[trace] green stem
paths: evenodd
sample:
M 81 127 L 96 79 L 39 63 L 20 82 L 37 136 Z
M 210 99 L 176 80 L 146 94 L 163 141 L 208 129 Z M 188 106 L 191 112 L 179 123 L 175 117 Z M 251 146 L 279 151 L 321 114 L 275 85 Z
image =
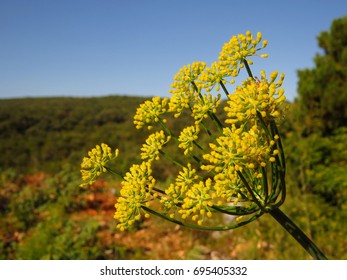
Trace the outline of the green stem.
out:
M 178 144 L 178 139 L 176 135 L 168 128 L 162 120 L 163 119 L 159 118 L 159 123 L 161 126 L 165 131 L 168 135 L 170 135 Z
M 265 168 L 263 167 L 261 167 L 262 177 L 263 178 L 262 181 L 262 185 L 264 192 L 265 199 L 264 197 L 264 200 L 266 204 L 268 201 L 268 186 L 267 173 Z
M 171 156 L 164 152 L 165 151 L 159 150 L 159 153 L 165 157 L 167 159 L 172 162 L 176 165 L 182 168 L 184 168 L 184 165 L 179 162 L 171 157 Z
M 246 59 L 243 59 L 243 62 L 247 71 L 249 77 L 253 79 L 255 78 L 253 76 L 251 70 L 248 63 Z
M 269 212 L 276 220 L 278 222 L 293 236 L 296 240 L 314 259 L 321 260 L 326 260 L 327 258 L 312 241 L 305 234 L 297 225 L 278 208 L 275 208 Z
M 204 148 L 199 145 L 196 141 L 197 140 L 193 140 L 193 144 L 199 149 L 203 152 L 205 152 Z
M 166 195 L 165 191 L 161 189 L 154 187 L 151 189 L 163 195 Z
M 201 125 L 209 136 L 213 138 L 213 134 L 208 128 L 202 120 L 200 123 Z
M 230 225 L 226 226 L 200 226 L 196 224 L 192 224 L 183 222 L 183 221 L 168 217 L 168 216 L 161 213 L 143 205 L 142 204 L 141 208 L 149 213 L 166 220 L 179 225 L 190 228 L 195 229 L 201 230 L 220 231 L 224 231 L 237 228 L 245 225 L 255 220 L 260 217 L 264 213 L 260 211 L 259 211 L 246 220 Z
M 106 166 L 103 167 L 110 173 L 114 175 L 116 175 L 120 177 L 122 180 L 124 178 L 123 175 L 117 172 Z
M 227 97 L 228 97 L 229 93 L 223 82 L 224 81 L 220 81 L 219 83 L 221 86 L 223 90 Z
M 223 125 L 216 115 L 212 112 L 208 112 L 209 117 L 210 117 L 215 124 L 219 132 L 221 133 L 224 126 Z M 194 83 L 196 82 L 191 82 L 193 86 L 195 91 L 199 93 L 199 97 L 202 101 L 203 99 L 203 97 L 196 84 Z
M 253 191 L 249 185 L 246 179 L 240 171 L 238 169 L 237 173 L 247 190 L 250 194 L 252 198 L 252 201 L 256 203 L 260 210 L 265 213 L 266 211 L 266 210 L 262 204 L 262 202 L 257 199 Z
M 270 124 L 273 132 L 273 136 L 277 135 L 280 137 L 277 140 L 277 145 L 280 152 L 281 158 L 281 162 L 284 172 L 286 171 L 285 159 L 285 155 L 281 140 L 280 134 L 276 125 L 274 121 L 273 120 Z
M 208 114 L 213 121 L 214 121 L 219 132 L 222 133 L 222 130 L 224 126 L 223 125 L 216 115 L 214 115 L 216 114 L 212 112 L 208 112 Z

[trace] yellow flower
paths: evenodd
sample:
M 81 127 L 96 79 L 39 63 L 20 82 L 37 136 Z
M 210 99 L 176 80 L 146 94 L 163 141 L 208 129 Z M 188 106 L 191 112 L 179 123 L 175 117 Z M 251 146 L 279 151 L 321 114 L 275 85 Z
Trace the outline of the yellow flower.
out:
M 193 116 L 195 120 L 195 124 L 197 125 L 205 118 L 207 118 L 209 113 L 216 113 L 217 109 L 221 102 L 220 101 L 221 96 L 219 93 L 217 97 L 213 97 L 212 94 L 205 94 L 199 99 L 194 103 L 192 110 L 192 116 Z
M 124 230 L 130 227 L 135 221 L 140 219 L 142 211 L 140 206 L 144 205 L 148 206 L 148 204 L 152 196 L 151 192 L 155 183 L 155 180 L 152 175 L 152 171 L 151 166 L 149 162 L 143 162 L 139 165 L 135 164 L 131 167 L 129 172 L 126 173 L 122 182 L 122 188 L 120 192 L 121 196 L 115 206 L 116 210 L 114 217 L 119 222 L 117 226 L 120 230 Z
M 233 94 L 229 95 L 228 106 L 224 108 L 227 113 L 227 117 L 226 123 L 231 123 L 246 122 L 251 119 L 256 119 L 257 110 L 261 114 L 264 121 L 274 119 L 280 116 L 284 103 L 286 99 L 284 95 L 284 90 L 279 87 L 283 84 L 284 74 L 281 75 L 279 81 L 276 83 L 275 81 L 278 75 L 277 71 L 273 72 L 270 76 L 269 82 L 266 78 L 265 71 L 261 71 L 261 80 L 255 80 L 251 78 L 242 83 L 242 86 L 238 86 Z
M 206 218 L 210 218 L 212 216 L 211 209 L 213 205 L 213 197 L 211 194 L 212 189 L 213 189 L 212 185 L 212 181 L 209 177 L 206 181 L 200 181 L 194 184 L 188 189 L 182 205 L 180 210 L 178 211 L 181 215 L 184 220 L 189 217 L 200 225 L 202 225 Z
M 247 57 L 256 56 L 258 51 L 267 46 L 267 41 L 263 39 L 262 45 L 258 46 L 262 39 L 262 35 L 259 31 L 255 39 L 253 35 L 248 30 L 245 35 L 241 34 L 232 37 L 229 42 L 225 43 L 219 56 L 219 61 L 222 62 L 223 66 L 230 69 L 231 76 L 235 77 L 238 76 L 239 69 L 244 67 L 244 61 L 248 62 L 249 65 L 254 63 Z M 267 54 L 259 55 L 258 56 L 263 58 L 267 57 Z
M 142 146 L 141 151 L 142 151 L 141 155 L 141 159 L 148 161 L 159 160 L 159 155 L 160 151 L 165 144 L 169 141 L 171 137 L 165 135 L 163 130 L 159 131 L 161 132 L 156 132 L 152 134 L 147 138 L 146 142 L 147 143 Z
M 202 168 L 209 171 L 213 170 L 217 173 L 223 172 L 226 169 L 233 167 L 235 171 L 239 170 L 241 171 L 244 167 L 249 168 L 260 165 L 262 162 L 266 162 L 271 153 L 271 149 L 264 135 L 264 132 L 254 125 L 251 129 L 247 130 L 241 128 L 237 128 L 234 124 L 231 128 L 229 127 L 223 129 L 223 135 L 222 135 L 216 139 L 216 143 L 210 143 L 211 152 L 203 156 L 204 159 L 211 163 L 210 165 L 204 165 Z
M 198 139 L 198 134 L 200 130 L 199 127 L 199 126 L 194 125 L 196 126 L 190 126 L 183 129 L 179 136 L 178 141 L 181 143 L 177 146 L 180 148 L 184 150 L 184 154 L 187 155 L 188 153 L 193 151 L 194 143 L 194 141 Z
M 235 77 L 235 76 L 234 72 L 230 69 L 226 63 L 221 61 L 217 61 L 212 63 L 211 67 L 206 67 L 204 71 L 200 74 L 199 81 L 201 82 L 201 86 L 208 92 L 210 92 L 214 87 L 218 92 L 220 89 L 220 83 L 221 83 L 225 84 L 226 82 L 225 78 L 231 76 Z M 231 83 L 235 82 L 231 79 Z
M 275 157 L 279 154 L 279 150 L 277 149 L 275 144 L 278 139 L 278 135 L 274 135 L 274 139 L 270 139 L 264 130 L 256 125 L 249 127 L 249 125 L 244 125 L 239 128 L 234 125 L 223 129 L 223 134 L 216 139 L 215 143 L 210 143 L 211 151 L 202 157 L 210 164 L 201 165 L 201 169 L 214 173 L 214 187 L 213 198 L 218 200 L 217 205 L 221 205 L 226 203 L 233 202 L 235 206 L 240 202 L 249 202 L 254 200 L 249 192 L 245 187 L 244 182 L 241 178 L 240 172 L 248 182 L 250 187 L 258 193 L 260 199 L 263 191 L 262 187 L 266 182 L 263 177 L 263 168 L 269 164 L 275 162 Z
M 181 170 L 176 178 L 175 183 L 170 184 L 170 185 L 165 191 L 167 197 L 162 197 L 161 201 L 167 209 L 171 209 L 171 208 L 179 203 L 182 203 L 183 199 L 185 196 L 187 191 L 199 177 L 198 176 L 196 170 L 192 167 L 190 163 L 189 164 L 188 162 L 187 167 L 183 167 L 183 169 Z
M 206 62 L 195 62 L 181 68 L 178 73 L 174 77 L 174 81 L 171 85 L 169 92 L 173 94 L 170 99 L 169 106 L 169 111 L 175 113 L 175 117 L 178 117 L 184 109 L 189 107 L 198 97 L 198 91 L 200 90 L 200 86 L 197 81 L 199 76 L 206 66 Z
M 229 203 L 233 201 L 236 204 L 238 201 L 238 197 L 240 193 L 241 188 L 243 187 L 237 174 L 234 166 L 230 165 L 225 167 L 218 173 L 213 178 L 215 182 L 214 187 L 214 191 L 213 196 L 217 201 L 217 205 L 224 205 Z
M 164 114 L 167 110 L 168 98 L 166 98 L 162 99 L 162 98 L 158 96 L 159 97 L 153 97 L 151 101 L 149 100 L 146 101 L 138 107 L 134 118 L 134 125 L 135 123 L 137 129 L 141 128 L 147 124 L 149 130 L 153 127 L 150 125 L 156 122 L 159 122 L 160 118 L 160 115 Z M 166 122 L 165 118 L 161 121 Z
M 107 171 L 105 167 L 107 162 L 114 159 L 119 156 L 118 155 L 119 152 L 117 148 L 113 154 L 112 149 L 106 144 L 102 143 L 101 145 L 98 145 L 90 151 L 88 153 L 88 157 L 84 157 L 81 164 L 81 169 L 80 171 L 82 176 L 82 180 L 85 182 L 80 185 L 82 187 L 95 183 L 97 177 L 103 173 Z

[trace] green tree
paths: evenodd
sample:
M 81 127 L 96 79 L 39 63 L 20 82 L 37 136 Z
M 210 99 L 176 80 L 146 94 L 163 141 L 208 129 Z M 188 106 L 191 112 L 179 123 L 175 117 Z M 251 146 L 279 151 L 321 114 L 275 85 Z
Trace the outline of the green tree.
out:
M 346 258 L 346 254 L 341 249 L 347 246 L 346 241 L 341 237 L 347 235 L 347 229 L 345 225 L 347 204 L 347 162 L 346 158 L 347 144 L 347 17 L 333 20 L 330 31 L 321 32 L 317 38 L 319 47 L 323 50 L 322 54 L 317 54 L 314 60 L 315 68 L 298 71 L 298 97 L 292 105 L 288 119 L 289 124 L 285 142 L 288 171 L 288 188 L 291 195 L 291 216 L 300 221 L 306 233 L 320 244 L 324 244 L 321 249 L 333 258 Z
M 293 177 L 297 178 L 299 186 L 308 191 L 318 193 L 329 203 L 333 205 L 341 206 L 345 200 L 341 195 L 346 177 L 339 174 L 347 174 L 347 163 L 342 155 L 347 148 L 346 140 L 347 134 L 347 63 L 347 16 L 333 21 L 330 30 L 321 32 L 318 37 L 318 45 L 324 50 L 323 54 L 317 54 L 315 58 L 315 68 L 298 71 L 299 80 L 298 87 L 299 98 L 294 102 L 291 119 L 293 132 L 289 138 L 294 138 L 296 144 L 292 148 L 292 160 L 295 164 L 292 169 L 295 173 Z
M 347 27 L 347 17 L 344 17 L 334 20 L 329 31 L 324 31 L 317 37 L 319 47 L 324 51 L 320 54 L 317 54 L 314 59 L 315 67 L 311 69 L 306 69 L 298 71 L 299 82 L 298 83 L 298 91 L 299 97 L 297 101 L 300 105 L 301 109 L 299 116 L 303 122 L 305 127 L 302 132 L 306 135 L 317 131 L 323 135 L 328 135 L 336 128 L 346 125 L 347 121 Z

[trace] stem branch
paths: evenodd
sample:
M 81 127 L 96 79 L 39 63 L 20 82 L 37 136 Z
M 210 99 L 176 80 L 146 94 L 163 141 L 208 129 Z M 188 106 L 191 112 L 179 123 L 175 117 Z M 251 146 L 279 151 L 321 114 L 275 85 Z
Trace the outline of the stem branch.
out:
M 295 223 L 278 208 L 275 208 L 269 212 L 276 220 L 278 222 L 293 236 L 296 240 L 314 259 L 321 260 L 327 260 L 327 258 L 312 241 L 306 235 Z
M 224 81 L 220 81 L 219 83 L 227 97 L 229 96 L 229 93 L 223 82 Z
M 252 74 L 251 70 L 248 63 L 246 59 L 243 59 L 243 64 L 244 62 L 245 67 L 250 78 L 254 79 L 254 78 Z

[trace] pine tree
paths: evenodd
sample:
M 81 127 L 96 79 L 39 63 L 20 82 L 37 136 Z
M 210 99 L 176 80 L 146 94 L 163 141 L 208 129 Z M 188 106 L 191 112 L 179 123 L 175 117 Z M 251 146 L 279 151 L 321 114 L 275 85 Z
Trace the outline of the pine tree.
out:
M 299 118 L 304 121 L 305 128 L 302 134 L 307 135 L 317 132 L 324 136 L 331 134 L 334 129 L 347 125 L 347 29 L 347 17 L 345 17 L 334 20 L 329 31 L 321 32 L 317 39 L 319 46 L 324 52 L 316 55 L 314 60 L 315 64 L 315 68 L 302 70 L 298 71 L 299 80 L 298 85 L 298 91 L 299 97 L 296 101 L 300 107 L 300 113 Z
M 287 132 L 285 142 L 285 147 L 287 163 L 288 206 L 290 203 L 292 211 L 288 213 L 297 220 L 301 220 L 304 231 L 318 243 L 322 246 L 323 251 L 333 258 L 346 258 L 345 250 L 341 250 L 341 246 L 347 246 L 346 241 L 341 237 L 347 235 L 347 229 L 345 225 L 347 217 L 347 94 L 347 16 L 333 21 L 330 30 L 321 32 L 317 39 L 322 52 L 316 55 L 314 59 L 315 67 L 298 71 L 298 97 L 291 106 L 287 120 Z

